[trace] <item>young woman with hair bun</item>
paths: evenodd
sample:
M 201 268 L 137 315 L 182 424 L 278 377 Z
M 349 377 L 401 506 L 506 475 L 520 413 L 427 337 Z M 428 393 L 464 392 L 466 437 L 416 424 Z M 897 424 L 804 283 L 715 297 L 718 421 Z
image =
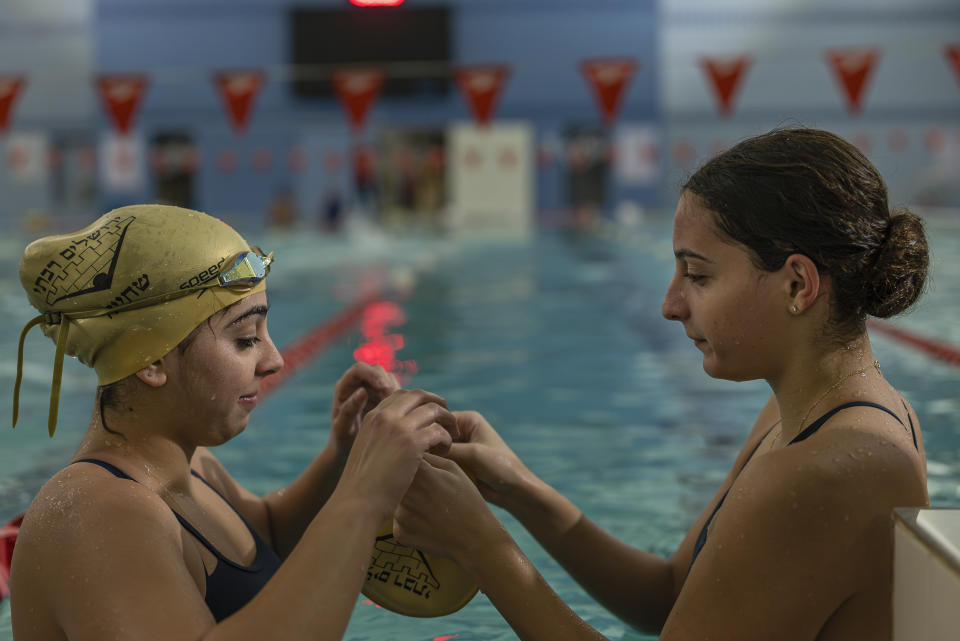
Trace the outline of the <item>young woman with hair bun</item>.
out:
M 400 541 L 454 558 L 472 575 L 522 640 L 599 639 L 601 635 L 581 621 L 551 590 L 482 500 L 507 508 L 597 601 L 628 623 L 671 641 L 701 639 L 723 640 L 838 641 L 888 639 L 891 633 L 892 511 L 894 507 L 928 505 L 925 456 L 917 415 L 884 374 L 872 351 L 866 325 L 867 316 L 888 317 L 907 310 L 921 295 L 927 274 L 928 250 L 921 219 L 907 210 L 890 211 L 885 184 L 873 165 L 852 145 L 825 130 L 778 129 L 744 141 L 706 163 L 685 184 L 676 211 L 673 234 L 675 270 L 661 307 L 664 318 L 678 322 L 703 356 L 703 369 L 712 377 L 739 381 L 764 379 L 772 390 L 722 485 L 669 559 L 645 552 L 613 538 L 526 467 L 481 415 L 472 412 L 456 414 L 465 443 L 454 443 L 447 459 L 427 454 L 395 517 Z M 475 485 L 459 466 L 475 475 Z

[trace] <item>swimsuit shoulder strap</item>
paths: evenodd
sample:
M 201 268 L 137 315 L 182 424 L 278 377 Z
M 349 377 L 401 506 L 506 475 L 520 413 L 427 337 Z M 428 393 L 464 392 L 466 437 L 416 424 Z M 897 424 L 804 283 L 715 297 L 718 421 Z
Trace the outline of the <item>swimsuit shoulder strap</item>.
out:
M 846 403 L 834 408 L 823 415 L 804 429 L 788 443 L 788 445 L 802 441 L 813 435 L 828 420 L 837 413 L 845 409 L 858 406 L 875 408 L 885 412 L 894 418 L 899 423 L 903 425 L 902 421 L 893 411 L 886 407 L 872 402 L 864 401 L 857 401 Z
M 71 464 L 80 463 L 89 463 L 97 465 L 112 473 L 116 477 L 137 482 L 136 480 L 112 464 L 99 459 L 89 458 L 84 458 L 73 461 Z
M 688 575 L 693 565 L 693 563 L 706 543 L 708 528 L 716 514 L 722 506 L 730 490 L 730 487 L 721 497 L 702 527 L 694 546 L 691 562 L 688 568 Z M 764 434 L 751 451 L 744 463 L 737 472 L 730 486 L 731 487 L 763 442 L 772 431 L 781 421 L 777 420 Z
M 903 406 L 907 416 L 914 446 L 919 453 L 919 448 L 915 428 L 912 419 L 910 411 L 905 402 L 906 401 L 902 401 Z
M 251 566 L 243 566 L 226 557 L 188 521 L 175 510 L 170 509 L 180 524 L 185 529 L 221 561 L 239 569 L 247 571 L 257 571 L 262 563 L 262 555 L 258 553 L 262 540 L 246 520 L 227 499 L 199 474 L 192 469 L 190 473 L 198 478 L 218 495 L 221 499 L 225 501 L 241 519 L 254 538 L 258 546 L 258 552 L 257 557 Z M 116 477 L 140 483 L 111 463 L 96 458 L 83 458 L 72 462 L 71 464 L 83 462 L 97 465 L 110 472 Z

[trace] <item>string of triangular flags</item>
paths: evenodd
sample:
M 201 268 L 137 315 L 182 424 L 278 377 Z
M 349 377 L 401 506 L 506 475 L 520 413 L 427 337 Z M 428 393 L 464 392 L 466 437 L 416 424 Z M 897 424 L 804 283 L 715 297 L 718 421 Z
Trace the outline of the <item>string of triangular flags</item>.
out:
M 608 125 L 615 124 L 628 84 L 641 67 L 639 60 L 628 57 L 583 60 L 579 67 L 593 94 L 603 121 Z M 486 126 L 492 120 L 501 95 L 510 76 L 510 66 L 505 64 L 458 65 L 452 69 L 452 76 L 478 126 Z M 862 111 L 867 87 L 881 57 L 879 48 L 827 49 L 823 58 L 833 75 L 849 114 L 856 115 Z M 149 84 L 147 74 L 99 74 L 94 82 L 106 112 L 118 133 L 125 134 L 132 128 Z M 372 107 L 380 94 L 386 75 L 382 69 L 370 68 L 345 68 L 334 72 L 331 78 L 334 89 L 354 131 L 361 131 Z M 263 71 L 255 69 L 217 71 L 213 75 L 213 83 L 220 95 L 230 123 L 236 134 L 242 135 L 248 127 L 256 99 L 268 79 Z M 752 56 L 746 53 L 737 56 L 701 57 L 698 62 L 713 94 L 719 116 L 730 116 L 734 111 L 735 101 L 753 62 Z M 0 134 L 5 133 L 13 118 L 14 105 L 27 86 L 25 74 L 0 74 Z M 944 45 L 944 56 L 960 82 L 960 42 Z

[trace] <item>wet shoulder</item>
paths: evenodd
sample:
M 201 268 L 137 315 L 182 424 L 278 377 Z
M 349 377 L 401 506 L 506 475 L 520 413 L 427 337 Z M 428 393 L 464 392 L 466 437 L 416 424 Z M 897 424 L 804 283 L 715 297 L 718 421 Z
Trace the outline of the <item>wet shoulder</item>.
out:
M 68 554 L 72 548 L 83 548 L 93 541 L 107 541 L 125 536 L 131 527 L 140 528 L 147 527 L 177 535 L 179 526 L 174 515 L 158 495 L 136 482 L 118 478 L 102 469 L 91 466 L 74 465 L 66 467 L 51 478 L 36 495 L 26 513 L 17 544 L 18 549 Z
M 867 516 L 881 512 L 887 515 L 892 507 L 922 505 L 927 502 L 923 459 L 918 425 L 912 413 L 900 406 L 898 416 L 903 424 L 885 412 L 871 407 L 850 407 L 834 415 L 815 433 L 806 439 L 760 456 L 745 469 L 743 481 L 747 485 L 762 482 L 772 492 L 820 497 L 822 504 L 835 503 L 848 515 L 851 510 L 862 512 Z M 910 431 L 910 418 L 914 423 L 914 432 Z M 918 440 L 918 446 L 914 446 L 914 434 Z
M 63 614 L 64 610 L 117 583 L 118 575 L 137 567 L 145 548 L 155 550 L 166 559 L 175 560 L 183 556 L 183 543 L 175 517 L 158 496 L 137 483 L 117 478 L 96 468 L 78 465 L 65 468 L 52 477 L 38 492 L 27 511 L 15 548 L 11 574 L 11 592 L 16 595 L 11 604 L 13 616 L 29 627 L 40 621 L 52 622 L 54 613 Z

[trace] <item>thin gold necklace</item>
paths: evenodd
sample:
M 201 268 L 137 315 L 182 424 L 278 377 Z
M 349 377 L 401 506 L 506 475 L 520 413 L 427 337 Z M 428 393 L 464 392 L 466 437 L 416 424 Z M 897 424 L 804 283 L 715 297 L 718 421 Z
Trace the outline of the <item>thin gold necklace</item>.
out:
M 847 379 L 858 375 L 865 375 L 871 366 L 869 365 L 860 369 L 842 376 L 831 385 L 808 409 L 800 423 L 799 428 L 802 430 L 811 411 L 832 392 L 836 389 Z M 876 368 L 877 372 L 882 374 L 878 360 L 874 360 L 872 366 Z

